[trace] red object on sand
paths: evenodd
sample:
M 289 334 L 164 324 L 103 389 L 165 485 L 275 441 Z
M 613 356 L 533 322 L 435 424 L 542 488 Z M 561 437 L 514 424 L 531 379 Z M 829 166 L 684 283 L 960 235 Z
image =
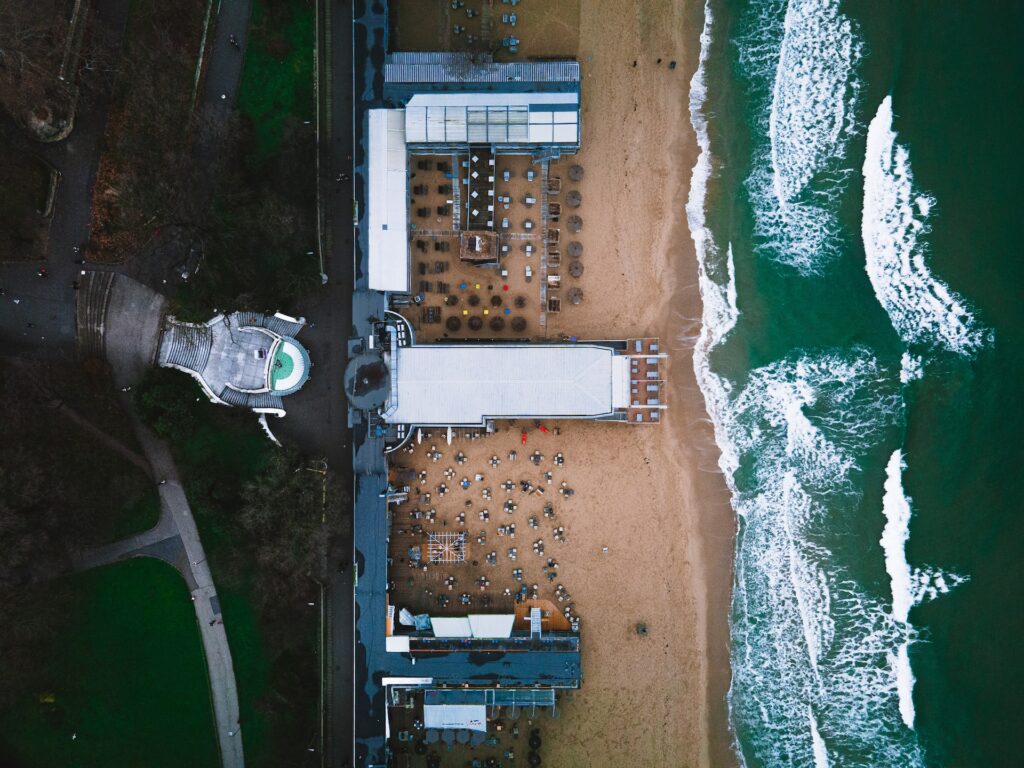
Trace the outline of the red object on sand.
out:
M 509 285 L 507 284 L 503 284 L 503 291 L 506 291 L 506 293 L 509 289 Z
M 541 424 L 538 424 L 537 427 L 539 430 L 546 434 L 550 432 L 549 431 L 546 427 Z
M 521 441 L 522 445 L 525 445 L 527 441 L 527 435 L 526 430 L 522 430 L 521 435 Z

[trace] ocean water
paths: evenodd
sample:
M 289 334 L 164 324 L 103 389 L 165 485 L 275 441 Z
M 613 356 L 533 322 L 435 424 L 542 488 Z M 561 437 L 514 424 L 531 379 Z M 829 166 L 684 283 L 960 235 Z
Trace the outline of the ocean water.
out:
M 729 717 L 738 761 L 745 766 L 1008 766 L 1024 764 L 1018 744 L 1024 731 L 1024 662 L 1016 649 L 1024 632 L 1022 544 L 1024 540 L 1024 408 L 1024 216 L 1020 213 L 1024 125 L 1024 3 L 906 2 L 815 0 L 706 0 L 699 67 L 691 83 L 691 117 L 700 147 L 686 212 L 696 248 L 704 310 L 693 361 L 716 435 L 738 522 L 732 607 Z

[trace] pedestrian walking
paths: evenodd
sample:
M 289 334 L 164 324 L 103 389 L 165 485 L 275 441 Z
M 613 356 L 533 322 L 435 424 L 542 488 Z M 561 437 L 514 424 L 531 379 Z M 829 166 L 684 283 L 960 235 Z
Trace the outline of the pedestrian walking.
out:
M 161 479 L 158 484 L 159 485 L 165 485 L 167 482 L 167 480 L 165 479 Z
M 78 253 L 80 252 L 80 247 L 76 245 L 72 247 L 73 252 L 77 254 Z
M 216 620 L 215 619 L 211 619 L 209 622 L 209 625 L 212 626 L 214 625 Z
M 48 268 L 44 266 L 39 268 L 37 272 L 37 276 L 44 278 L 48 277 Z

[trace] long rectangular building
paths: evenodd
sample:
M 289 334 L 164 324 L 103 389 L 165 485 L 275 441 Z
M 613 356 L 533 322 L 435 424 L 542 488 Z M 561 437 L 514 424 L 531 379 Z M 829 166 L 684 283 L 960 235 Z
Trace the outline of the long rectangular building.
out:
M 390 423 L 424 426 L 480 426 L 490 419 L 543 418 L 607 418 L 629 406 L 630 359 L 608 346 L 580 343 L 576 344 L 436 344 L 402 347 L 392 350 L 389 365 L 392 378 L 392 396 L 382 416 Z

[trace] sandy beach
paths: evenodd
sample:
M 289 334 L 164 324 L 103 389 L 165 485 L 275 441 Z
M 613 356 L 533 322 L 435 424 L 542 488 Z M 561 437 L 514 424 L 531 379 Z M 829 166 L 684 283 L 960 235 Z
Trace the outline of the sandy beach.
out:
M 582 622 L 584 683 L 581 691 L 562 697 L 558 720 L 541 719 L 546 764 L 560 766 L 700 766 L 733 764 L 724 704 L 728 683 L 728 616 L 735 522 L 722 476 L 717 471 L 718 454 L 693 372 L 691 341 L 701 313 L 692 240 L 686 226 L 684 207 L 697 150 L 688 113 L 689 83 L 697 64 L 702 7 L 682 0 L 659 0 L 638 5 L 624 0 L 567 0 L 543 4 L 528 0 L 517 5 L 520 56 L 574 56 L 582 64 L 582 152 L 552 164 L 550 174 L 567 181 L 570 165 L 582 165 L 585 178 L 566 187 L 581 193 L 582 232 L 561 238 L 582 242 L 584 275 L 565 284 L 583 289 L 584 302 L 547 315 L 547 329 L 527 330 L 535 338 L 573 335 L 585 339 L 658 337 L 668 353 L 669 407 L 662 424 L 649 426 L 563 421 L 556 449 L 565 452 L 565 472 L 576 492 L 559 510 L 570 544 L 558 550 L 559 578 L 569 589 Z M 464 40 L 451 38 L 449 12 L 405 4 L 400 13 L 399 46 L 406 49 L 465 48 Z M 530 447 L 544 449 L 549 436 L 534 432 Z M 637 635 L 637 623 L 646 624 L 647 635 Z M 443 327 L 422 334 L 440 338 Z M 509 10 L 495 1 L 491 13 Z
M 669 353 L 669 409 L 660 428 L 576 423 L 564 432 L 578 444 L 571 454 L 588 466 L 577 470 L 576 537 L 563 565 L 583 620 L 585 686 L 546 728 L 547 761 L 557 766 L 696 766 L 732 764 L 724 702 L 728 681 L 728 607 L 732 573 L 734 519 L 722 476 L 717 473 L 717 451 L 693 372 L 691 347 L 685 338 L 697 332 L 701 308 L 696 286 L 696 261 L 683 210 L 697 150 L 688 115 L 689 81 L 697 63 L 701 8 L 670 0 L 638 6 L 629 2 L 584 2 L 579 5 L 579 58 L 583 75 L 583 149 L 575 159 L 587 172 L 581 184 L 585 273 L 580 280 L 585 302 L 549 317 L 549 333 L 594 338 L 657 335 Z M 636 622 L 647 624 L 648 636 L 637 636 Z

